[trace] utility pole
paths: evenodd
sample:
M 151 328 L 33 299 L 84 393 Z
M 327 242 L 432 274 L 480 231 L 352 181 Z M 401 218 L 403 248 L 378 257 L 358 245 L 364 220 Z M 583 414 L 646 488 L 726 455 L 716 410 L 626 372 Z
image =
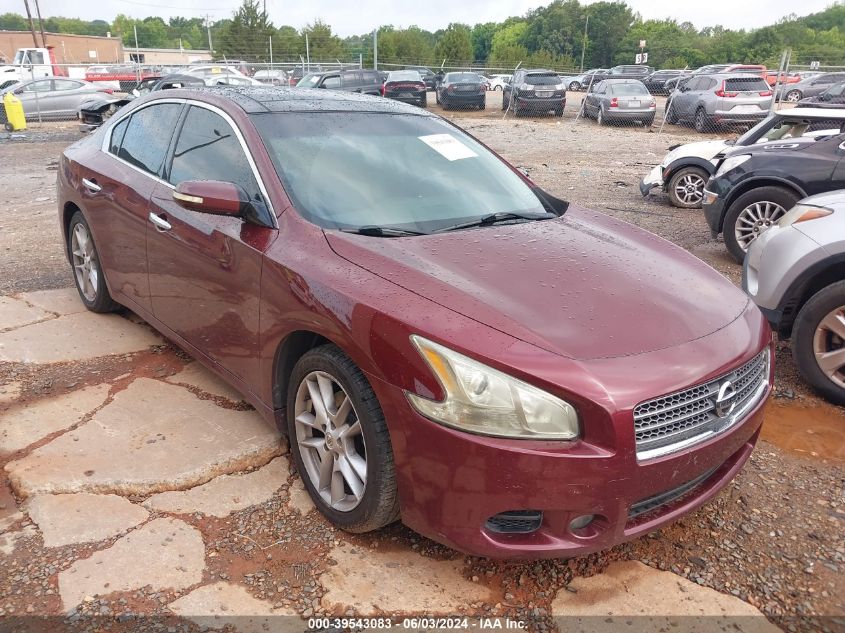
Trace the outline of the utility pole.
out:
M 212 41 L 210 16 L 207 13 L 206 17 L 206 21 L 208 41 L 208 48 L 210 53 L 213 53 Z
M 135 60 L 136 65 L 141 63 L 140 60 L 139 46 L 138 42 L 137 27 L 137 23 L 133 23 L 133 28 L 135 43 L 135 47 L 136 51 Z
M 273 51 L 272 36 L 269 36 L 269 50 L 270 66 L 271 71 L 273 67 Z
M 36 35 L 35 28 L 29 5 L 28 0 L 24 0 L 24 3 L 28 20 L 29 23 L 35 49 L 40 47 L 39 46 Z
M 310 73 L 310 54 L 309 41 L 308 34 L 306 31 L 305 35 L 306 51 L 306 58 L 307 68 Z
M 38 17 L 39 28 L 41 35 L 42 43 L 44 48 L 48 47 L 47 46 L 46 39 L 44 31 L 43 22 L 40 11 L 39 3 L 38 0 L 34 0 L 36 9 L 37 19 Z
M 373 36 L 374 58 L 374 67 L 373 65 L 374 70 L 378 70 L 378 41 L 377 43 L 378 27 L 373 32 Z
M 588 34 L 587 35 L 589 19 L 589 14 L 587 14 L 585 22 L 585 26 L 582 44 L 582 49 L 580 70 L 583 74 L 584 68 L 585 51 L 586 47 Z

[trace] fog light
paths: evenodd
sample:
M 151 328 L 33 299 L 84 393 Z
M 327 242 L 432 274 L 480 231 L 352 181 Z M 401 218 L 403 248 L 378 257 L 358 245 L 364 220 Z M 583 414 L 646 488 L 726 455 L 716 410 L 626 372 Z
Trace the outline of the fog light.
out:
M 590 524 L 594 519 L 595 515 L 590 514 L 588 515 L 582 515 L 574 519 L 570 522 L 569 527 L 570 531 L 575 531 L 580 530 L 584 528 Z

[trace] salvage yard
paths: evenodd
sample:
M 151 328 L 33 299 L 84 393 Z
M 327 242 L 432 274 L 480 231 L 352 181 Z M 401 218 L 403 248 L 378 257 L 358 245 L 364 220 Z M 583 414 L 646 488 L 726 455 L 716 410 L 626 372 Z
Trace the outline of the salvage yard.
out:
M 94 615 L 101 630 L 137 630 L 163 623 L 182 631 L 230 623 L 244 631 L 261 631 L 271 616 L 288 616 L 268 630 L 298 631 L 324 627 L 314 617 L 417 616 L 506 617 L 526 623 L 529 630 L 603 630 L 610 618 L 648 615 L 642 631 L 677 625 L 677 615 L 728 615 L 719 625 L 746 631 L 833 629 L 845 614 L 845 470 L 845 417 L 842 410 L 818 400 L 798 378 L 787 343 L 778 344 L 776 386 L 757 449 L 740 475 L 709 504 L 658 532 L 600 553 L 573 560 L 501 562 L 466 556 L 414 534 L 399 524 L 365 536 L 338 532 L 314 509 L 287 456 L 287 443 L 229 388 L 131 314 L 97 315 L 87 312 L 77 298 L 57 225 L 55 180 L 58 154 L 77 135 L 72 124 L 37 127 L 17 140 L 0 135 L 0 175 L 4 183 L 0 227 L 0 616 L 20 617 L 21 627 L 36 625 L 25 616 L 62 616 L 64 623 L 85 631 Z M 638 225 L 681 246 L 738 283 L 741 269 L 711 236 L 700 210 L 675 209 L 659 194 L 642 199 L 636 184 L 673 144 L 700 140 L 702 135 L 677 127 L 664 134 L 632 127 L 599 127 L 592 121 L 573 121 L 581 95 L 574 93 L 563 117 L 504 119 L 491 94 L 485 113 L 444 113 L 557 196 Z

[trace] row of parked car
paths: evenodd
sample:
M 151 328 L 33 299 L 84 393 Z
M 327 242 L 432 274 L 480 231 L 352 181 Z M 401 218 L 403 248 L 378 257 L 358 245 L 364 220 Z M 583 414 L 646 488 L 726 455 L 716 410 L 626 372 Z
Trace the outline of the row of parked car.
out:
M 792 338 L 794 358 L 803 377 L 821 394 L 836 404 L 845 404 L 845 105 L 838 108 L 803 107 L 779 110 L 734 140 L 715 140 L 675 146 L 639 184 L 643 196 L 661 188 L 675 206 L 686 208 L 702 207 L 714 238 L 721 234 L 728 252 L 744 266 L 743 285 L 782 338 Z

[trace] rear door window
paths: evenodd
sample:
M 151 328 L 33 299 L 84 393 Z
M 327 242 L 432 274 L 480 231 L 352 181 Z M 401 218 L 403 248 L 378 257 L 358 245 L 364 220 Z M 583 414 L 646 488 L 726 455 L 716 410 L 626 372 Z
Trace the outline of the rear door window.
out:
M 178 119 L 182 108 L 182 104 L 174 103 L 164 103 L 146 107 L 135 112 L 131 117 L 118 153 L 119 157 L 131 164 L 153 175 L 159 175 Z
M 764 79 L 760 78 L 752 78 L 737 77 L 733 78 L 729 78 L 725 80 L 725 90 L 729 92 L 755 91 L 758 92 L 770 90 L 770 87 Z
M 330 89 L 339 89 L 341 86 L 341 77 L 338 75 L 331 75 L 326 77 L 325 77 L 321 85 L 325 88 Z M 346 87 L 346 82 L 344 77 L 344 87 Z

